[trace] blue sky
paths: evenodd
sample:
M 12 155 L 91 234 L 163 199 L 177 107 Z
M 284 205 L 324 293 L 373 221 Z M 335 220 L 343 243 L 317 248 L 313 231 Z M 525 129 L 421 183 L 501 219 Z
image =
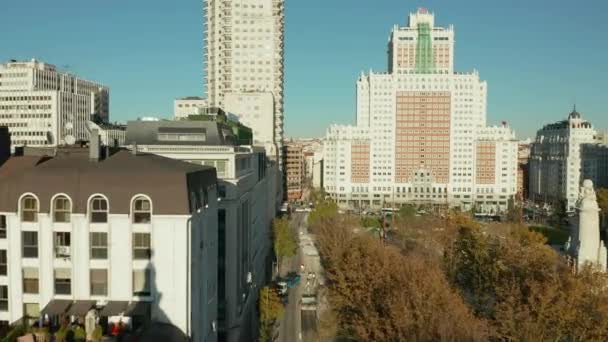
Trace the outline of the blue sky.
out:
M 435 13 L 437 26 L 455 25 L 456 34 L 455 66 L 458 71 L 479 70 L 481 78 L 488 82 L 488 122 L 494 123 L 506 120 L 514 127 L 520 137 L 530 136 L 545 123 L 565 118 L 576 100 L 578 110 L 598 128 L 608 128 L 607 84 L 608 76 L 608 1 L 522 0 L 497 1 L 467 0 L 419 1 L 375 0 L 286 0 L 286 46 L 285 123 L 287 136 L 322 136 L 330 123 L 355 123 L 355 81 L 362 70 L 386 70 L 386 41 L 393 24 L 405 25 L 408 12 L 422 5 Z M 64 67 L 86 78 L 101 82 L 111 87 L 111 120 L 123 121 L 145 115 L 171 117 L 174 97 L 203 94 L 202 31 L 202 0 L 18 0 L 3 3 L 0 12 L 0 60 L 37 58 Z

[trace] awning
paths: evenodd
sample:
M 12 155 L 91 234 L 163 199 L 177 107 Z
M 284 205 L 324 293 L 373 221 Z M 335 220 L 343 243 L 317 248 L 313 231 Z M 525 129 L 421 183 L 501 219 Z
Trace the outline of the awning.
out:
M 85 316 L 91 308 L 95 306 L 96 302 L 97 301 L 85 300 L 78 300 L 74 302 L 74 303 L 70 308 L 68 312 L 69 315 L 78 316 Z
M 151 304 L 148 302 L 144 302 L 138 301 L 140 302 L 130 302 L 130 303 L 125 311 L 124 315 L 127 316 L 149 316 L 150 314 L 150 310 Z
M 128 305 L 128 301 L 109 301 L 100 312 L 100 316 L 107 317 L 113 316 L 117 316 L 121 314 L 126 311 Z
M 41 312 L 42 317 L 43 316 L 47 314 L 50 316 L 53 316 L 60 315 L 66 312 L 71 304 L 72 304 L 72 300 L 61 300 L 53 299 L 47 304 Z

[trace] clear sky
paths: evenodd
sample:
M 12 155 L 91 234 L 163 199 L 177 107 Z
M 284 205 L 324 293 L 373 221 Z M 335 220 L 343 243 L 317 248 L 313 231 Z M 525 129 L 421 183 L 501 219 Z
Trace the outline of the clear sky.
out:
M 577 1 L 555 0 L 445 0 L 439 1 L 365 0 L 286 0 L 286 53 L 285 116 L 286 136 L 323 136 L 329 123 L 355 123 L 355 81 L 362 70 L 386 71 L 386 41 L 393 24 L 405 25 L 408 13 L 423 5 L 434 12 L 438 26 L 454 25 L 456 33 L 455 67 L 457 71 L 479 70 L 481 78 L 488 82 L 488 123 L 508 121 L 522 138 L 530 136 L 545 123 L 565 118 L 576 100 L 577 109 L 598 128 L 608 128 L 608 2 L 604 0 Z M 145 115 L 171 117 L 174 97 L 204 94 L 202 52 L 202 0 L 20 0 L 3 2 L 0 8 L 0 60 L 37 58 L 64 67 L 83 77 L 101 82 L 111 87 L 111 119 L 119 122 Z

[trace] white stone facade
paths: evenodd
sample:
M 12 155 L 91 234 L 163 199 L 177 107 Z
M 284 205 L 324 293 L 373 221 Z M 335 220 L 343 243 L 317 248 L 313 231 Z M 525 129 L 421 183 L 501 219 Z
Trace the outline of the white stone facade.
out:
M 279 185 L 279 172 L 276 164 L 267 164 L 262 157 L 266 154 L 262 148 L 241 146 L 218 146 L 184 145 L 180 146 L 138 145 L 137 151 L 156 154 L 166 157 L 215 167 L 217 171 L 219 192 L 218 213 L 220 260 L 224 259 L 224 265 L 219 266 L 221 272 L 225 272 L 224 289 L 219 291 L 218 330 L 228 341 L 242 341 L 257 334 L 256 308 L 259 290 L 266 282 L 269 276 L 267 269 L 272 246 L 269 237 L 269 231 L 272 220 L 275 216 L 281 201 Z
M 264 120 L 264 126 L 249 125 L 258 135 L 254 134 L 254 140 L 261 144 L 271 143 L 275 145 L 273 149 L 268 151 L 269 155 L 281 162 L 280 158 L 283 135 L 284 44 L 284 0 L 253 0 L 235 1 L 205 0 L 205 46 L 206 86 L 209 104 L 235 114 L 260 112 L 260 120 Z M 229 93 L 236 93 L 237 99 L 248 93 L 247 99 L 255 109 L 243 111 L 243 105 L 227 98 Z
M 362 74 L 357 82 L 357 107 L 356 126 L 331 126 L 327 132 L 324 153 L 324 189 L 341 204 L 382 206 L 387 202 L 428 202 L 440 204 L 459 205 L 469 208 L 477 202 L 478 193 L 486 193 L 481 204 L 493 206 L 502 210 L 516 191 L 517 144 L 512 130 L 507 127 L 486 128 L 487 84 L 480 79 L 477 72 L 467 73 L 453 72 L 454 31 L 451 27 L 446 29 L 434 26 L 434 15 L 420 8 L 416 13 L 410 13 L 408 27 L 394 27 L 389 40 L 389 73 L 376 73 Z M 478 164 L 478 155 L 489 156 L 492 150 L 495 160 L 484 161 L 492 164 L 482 171 Z
M 556 203 L 560 201 L 565 201 L 567 211 L 573 211 L 579 196 L 579 189 L 581 185 L 581 145 L 594 143 L 596 132 L 592 125 L 581 117 L 575 109 L 566 120 L 544 126 L 538 132 L 535 140 L 531 146 L 529 177 L 529 196 L 533 201 Z
M 174 119 L 178 120 L 186 118 L 190 115 L 196 115 L 200 114 L 201 109 L 205 109 L 208 108 L 208 102 L 205 98 L 197 97 L 185 97 L 183 98 L 179 98 L 174 100 Z
M 0 125 L 7 125 L 11 133 L 12 146 L 25 146 L 44 147 L 61 145 L 66 143 L 65 139 L 66 135 L 73 135 L 78 140 L 88 140 L 88 134 L 85 124 L 95 115 L 107 122 L 109 115 L 109 89 L 103 85 L 82 79 L 70 74 L 58 71 L 55 66 L 42 62 L 34 60 L 28 62 L 11 62 L 0 64 Z
M 48 190 L 34 188 L 32 192 L 23 192 L 12 206 L 15 211 L 0 210 L 0 251 L 4 267 L 0 268 L 0 287 L 7 298 L 0 298 L 0 303 L 6 301 L 6 306 L 0 305 L 0 321 L 11 323 L 18 321 L 27 314 L 36 317 L 51 300 L 94 301 L 100 308 L 113 301 L 149 303 L 151 321 L 172 324 L 196 342 L 216 341 L 217 303 L 218 203 L 214 172 L 210 172 L 209 184 L 197 199 L 193 194 L 201 189 L 187 186 L 185 173 L 181 192 L 191 195 L 192 214 L 176 213 L 158 213 L 162 196 L 155 196 L 145 191 L 135 192 L 127 185 L 120 190 L 124 197 L 119 200 L 114 186 L 112 197 L 103 191 L 87 194 L 85 189 L 71 195 L 59 192 L 49 195 Z M 153 170 L 151 176 L 141 173 L 140 178 L 159 176 Z M 3 167 L 22 164 L 10 160 Z M 65 192 L 73 191 L 73 187 L 68 183 Z M 103 275 L 95 282 L 93 273 Z M 7 196 L 10 191 L 3 187 L 3 194 Z

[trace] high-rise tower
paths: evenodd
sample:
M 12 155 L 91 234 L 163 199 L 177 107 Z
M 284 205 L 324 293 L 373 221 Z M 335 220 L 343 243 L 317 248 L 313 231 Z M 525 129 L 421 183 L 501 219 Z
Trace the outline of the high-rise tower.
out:
M 281 163 L 281 147 L 283 138 L 284 44 L 284 0 L 204 0 L 206 10 L 205 15 L 206 32 L 205 43 L 206 86 L 210 105 L 220 107 L 229 112 L 237 115 L 244 124 L 252 128 L 255 143 L 265 145 L 270 155 L 276 157 Z
M 367 206 L 376 207 L 404 203 L 425 203 L 457 206 L 492 213 L 507 209 L 508 201 L 516 192 L 517 143 L 513 132 L 506 123 L 496 127 L 486 127 L 486 82 L 480 79 L 476 71 L 465 73 L 454 71 L 454 31 L 452 26 L 444 27 L 435 26 L 435 16 L 423 7 L 409 15 L 408 26 L 395 25 L 391 31 L 388 44 L 388 72 L 371 72 L 361 75 L 357 82 L 357 106 L 356 126 L 330 126 L 324 145 L 324 189 L 341 206 Z

